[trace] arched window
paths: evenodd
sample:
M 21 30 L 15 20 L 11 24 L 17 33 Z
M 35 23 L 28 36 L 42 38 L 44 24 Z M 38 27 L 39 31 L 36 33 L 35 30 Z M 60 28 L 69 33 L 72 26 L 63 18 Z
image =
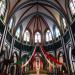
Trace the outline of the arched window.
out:
M 18 39 L 20 35 L 20 28 L 18 28 L 15 35 Z
M 56 37 L 59 37 L 60 36 L 60 32 L 58 28 L 56 27 L 55 33 L 56 31 Z
M 9 29 L 11 29 L 13 24 L 13 18 L 11 18 L 9 24 Z
M 47 42 L 51 40 L 52 40 L 52 36 L 50 30 L 47 30 L 46 35 L 46 40 Z
M 62 18 L 63 22 L 64 28 L 66 28 L 66 22 L 65 18 Z
M 72 14 L 74 15 L 75 13 L 75 0 L 70 0 L 70 9 Z
M 24 41 L 25 41 L 29 42 L 30 40 L 30 34 L 28 30 L 26 30 L 24 34 Z
M 0 16 L 3 15 L 3 17 L 5 12 L 6 6 L 6 0 L 0 0 Z
M 38 32 L 36 32 L 35 35 L 35 43 L 41 43 L 41 34 Z

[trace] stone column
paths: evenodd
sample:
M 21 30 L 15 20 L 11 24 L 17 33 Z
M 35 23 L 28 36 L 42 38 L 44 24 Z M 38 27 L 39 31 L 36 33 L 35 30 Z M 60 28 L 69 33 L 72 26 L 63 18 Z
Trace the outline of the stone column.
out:
M 68 71 L 68 75 L 71 75 L 70 71 L 68 58 L 65 45 L 63 37 L 62 36 L 61 41 L 62 45 L 65 57 L 66 65 Z
M 0 48 L 0 53 L 1 51 L 2 47 L 5 40 L 5 37 L 7 33 L 7 26 L 5 26 L 4 32 L 2 38 Z

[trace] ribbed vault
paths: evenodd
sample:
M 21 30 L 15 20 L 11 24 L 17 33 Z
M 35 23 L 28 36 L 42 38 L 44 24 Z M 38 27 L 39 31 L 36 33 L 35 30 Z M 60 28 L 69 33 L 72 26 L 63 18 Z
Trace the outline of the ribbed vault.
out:
M 29 30 L 31 34 L 35 34 L 36 30 L 37 31 L 41 32 L 41 34 L 44 34 L 47 29 L 49 29 L 52 33 L 53 31 L 52 27 L 53 29 L 53 27 L 57 28 L 60 32 L 61 35 L 63 35 L 64 30 L 63 30 L 62 26 L 63 28 L 63 24 L 61 24 L 62 18 L 66 18 L 65 19 L 67 25 L 71 23 L 70 22 L 68 15 L 67 17 L 67 8 L 66 3 L 69 3 L 69 0 L 66 1 L 66 0 L 61 1 L 63 0 L 15 0 L 17 1 L 13 0 L 9 0 L 7 6 L 7 13 L 8 11 L 6 22 L 9 26 L 9 22 L 12 17 L 14 20 L 14 25 L 12 26 L 13 32 L 13 36 L 15 35 L 16 31 L 19 27 L 21 27 L 21 31 L 22 35 L 21 35 L 22 37 L 24 33 L 27 28 Z

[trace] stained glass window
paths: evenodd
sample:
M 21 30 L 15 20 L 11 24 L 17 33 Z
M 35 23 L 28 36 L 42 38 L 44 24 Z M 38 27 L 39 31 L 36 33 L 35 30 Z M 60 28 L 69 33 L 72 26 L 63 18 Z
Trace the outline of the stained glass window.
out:
M 66 28 L 66 23 L 65 18 L 62 18 L 63 22 L 64 28 Z
M 36 32 L 35 35 L 35 43 L 41 43 L 41 34 L 38 32 Z
M 25 41 L 29 42 L 30 40 L 30 34 L 28 30 L 26 30 L 24 34 L 24 41 Z
M 55 31 L 56 33 L 56 37 L 59 37 L 60 36 L 60 32 L 58 28 L 56 27 Z
M 13 18 L 11 18 L 9 24 L 9 29 L 11 29 L 13 24 Z
M 15 35 L 18 39 L 20 35 L 20 28 L 18 28 Z
M 47 42 L 51 40 L 52 40 L 52 36 L 50 30 L 47 30 L 46 35 L 46 40 Z
M 75 0 L 70 0 L 70 6 L 71 12 L 74 16 L 75 12 Z
M 6 6 L 6 0 L 0 0 L 0 16 L 3 15 L 3 17 L 5 12 Z

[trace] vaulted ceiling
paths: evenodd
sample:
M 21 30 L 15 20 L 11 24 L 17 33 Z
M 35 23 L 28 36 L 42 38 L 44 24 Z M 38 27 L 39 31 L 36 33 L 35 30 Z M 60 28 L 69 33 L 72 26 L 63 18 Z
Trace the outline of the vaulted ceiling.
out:
M 7 24 L 12 16 L 13 17 L 14 17 L 15 20 L 14 25 L 14 32 L 16 32 L 16 29 L 21 26 L 23 27 L 22 30 L 23 33 L 27 27 L 27 30 L 29 27 L 29 29 L 32 33 L 36 31 L 39 30 L 40 32 L 42 28 L 42 31 L 44 31 L 49 28 L 51 31 L 52 29 L 53 28 L 51 27 L 56 26 L 59 30 L 62 35 L 62 31 L 63 31 L 61 27 L 62 27 L 61 24 L 61 17 L 64 17 L 66 21 L 66 22 L 70 24 L 70 21 L 68 15 L 68 5 L 65 4 L 69 4 L 69 0 L 8 0 L 7 5 L 7 10 L 8 8 L 7 15 Z M 33 32 L 32 31 L 33 28 Z

